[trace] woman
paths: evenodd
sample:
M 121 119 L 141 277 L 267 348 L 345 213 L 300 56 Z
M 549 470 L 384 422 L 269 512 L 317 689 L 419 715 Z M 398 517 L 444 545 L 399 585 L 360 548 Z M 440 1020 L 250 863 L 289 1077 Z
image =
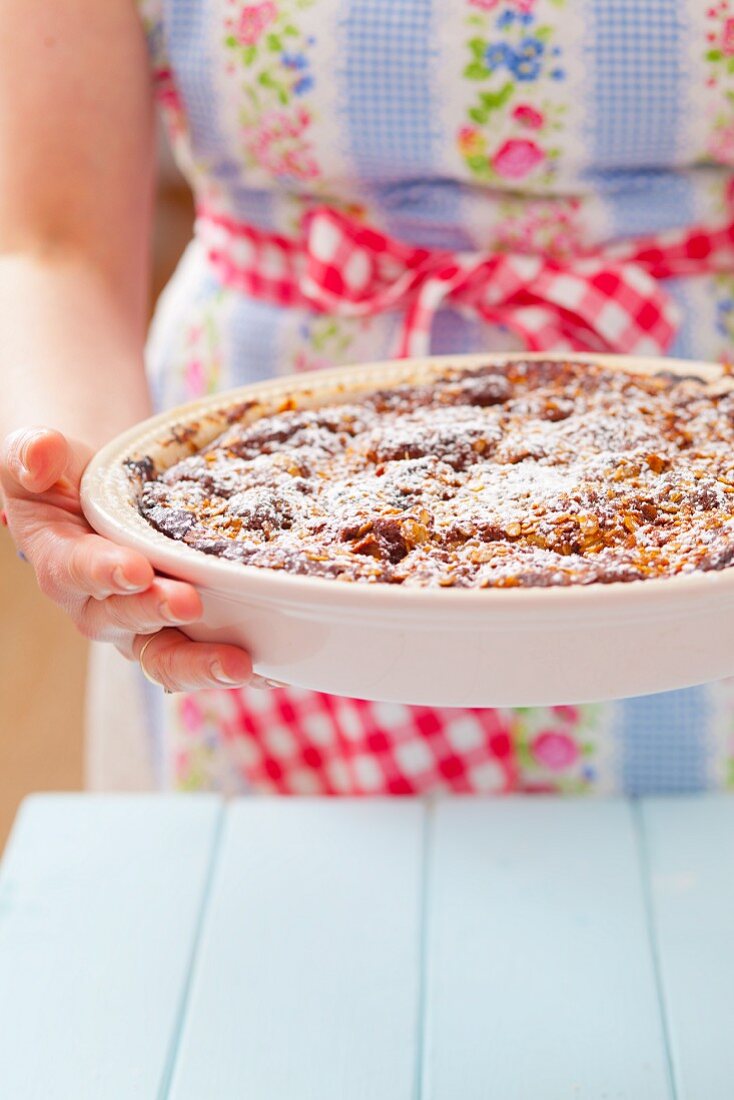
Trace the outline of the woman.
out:
M 530 710 L 444 711 L 373 704 L 250 685 L 250 658 L 234 647 L 194 644 L 179 629 L 200 614 L 199 598 L 189 585 L 155 577 L 147 561 L 90 533 L 78 509 L 78 478 L 95 446 L 155 408 L 276 373 L 389 357 L 404 338 L 409 302 L 381 303 L 378 286 L 362 316 L 337 294 L 325 302 L 290 278 L 311 248 L 314 225 L 343 240 L 368 225 L 399 252 L 402 242 L 433 250 L 503 256 L 533 296 L 532 308 L 518 309 L 498 295 L 490 323 L 443 287 L 431 303 L 430 350 L 435 353 L 535 347 L 657 351 L 708 359 L 727 357 L 734 329 L 734 266 L 729 229 L 734 141 L 734 12 L 726 1 L 644 0 L 617 6 L 593 0 L 148 0 L 62 0 L 43 6 L 8 0 L 0 29 L 0 276 L 4 385 L 2 487 L 11 534 L 49 596 L 64 607 L 95 646 L 91 694 L 92 783 L 106 787 L 154 781 L 171 786 L 334 793 L 542 790 L 582 792 L 689 790 L 730 783 L 733 757 L 731 688 L 724 684 L 615 704 Z M 197 234 L 160 305 L 148 346 L 147 383 L 142 364 L 152 169 L 152 87 L 163 106 L 179 160 L 198 198 Z M 569 278 L 589 281 L 580 253 L 596 257 L 593 317 L 571 307 Z

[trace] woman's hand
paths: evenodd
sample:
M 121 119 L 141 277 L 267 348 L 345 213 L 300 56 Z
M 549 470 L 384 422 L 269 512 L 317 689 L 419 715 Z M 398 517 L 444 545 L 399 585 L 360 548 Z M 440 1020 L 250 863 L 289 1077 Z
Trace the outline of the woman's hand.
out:
M 234 646 L 193 642 L 175 627 L 198 620 L 203 612 L 197 591 L 189 584 L 156 576 L 149 562 L 138 552 L 119 546 L 93 533 L 80 508 L 79 487 L 82 473 L 92 452 L 53 430 L 42 428 L 17 431 L 7 437 L 0 453 L 0 478 L 9 528 L 16 545 L 34 569 L 41 590 L 68 613 L 84 637 L 113 643 L 128 659 L 137 660 L 144 645 L 145 673 L 169 691 L 195 690 L 209 687 L 241 685 L 249 681 L 253 671 L 248 653 Z

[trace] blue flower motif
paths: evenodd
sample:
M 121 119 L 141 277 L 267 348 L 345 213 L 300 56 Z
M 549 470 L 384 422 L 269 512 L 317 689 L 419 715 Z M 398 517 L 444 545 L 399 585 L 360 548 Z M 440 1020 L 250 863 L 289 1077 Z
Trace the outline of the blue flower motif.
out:
M 308 60 L 304 54 L 302 53 L 295 54 L 283 53 L 281 59 L 285 67 L 297 71 L 302 71 L 308 67 Z
M 516 55 L 507 43 L 497 43 L 488 45 L 485 51 L 485 63 L 487 67 L 494 70 L 506 66 L 511 67 Z
M 545 44 L 541 39 L 530 37 L 526 37 L 520 43 L 517 49 L 518 54 L 523 57 L 528 58 L 540 57 L 545 53 Z
M 589 765 L 585 765 L 582 770 L 582 774 L 583 778 L 589 781 L 593 781 L 596 777 L 597 773 L 595 768 Z
M 721 300 L 717 305 L 716 328 L 719 334 L 725 337 L 730 336 L 730 325 L 728 316 L 734 309 L 734 302 L 730 299 Z
M 315 83 L 313 78 L 311 75 L 307 75 L 300 78 L 293 86 L 293 91 L 295 95 L 300 96 L 305 94 L 313 88 Z
M 519 14 L 518 14 L 517 18 L 521 25 L 529 26 L 534 21 L 534 17 L 533 13 L 529 12 L 524 12 Z
M 566 74 L 565 70 L 561 68 L 556 68 L 550 72 L 550 78 L 557 81 L 565 78 Z
M 510 67 L 517 80 L 525 82 L 536 80 L 540 74 L 541 70 L 541 60 L 537 57 L 523 57 L 518 54 L 514 56 Z
M 516 13 L 508 10 L 502 13 L 496 21 L 496 26 L 501 29 L 505 29 L 513 24 L 516 18 Z

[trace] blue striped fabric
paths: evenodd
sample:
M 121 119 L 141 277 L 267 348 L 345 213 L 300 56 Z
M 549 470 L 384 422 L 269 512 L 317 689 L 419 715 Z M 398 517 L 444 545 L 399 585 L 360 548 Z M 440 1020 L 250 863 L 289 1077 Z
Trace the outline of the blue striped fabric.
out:
M 620 785 L 625 792 L 632 795 L 664 793 L 687 793 L 705 789 L 708 784 L 708 761 L 707 734 L 711 725 L 712 709 L 711 692 L 705 686 L 627 700 L 618 705 L 616 734 L 621 752 L 620 769 Z
M 372 183 L 432 176 L 435 146 L 439 137 L 431 118 L 431 74 L 434 69 L 437 52 L 432 40 L 433 22 L 431 0 L 370 0 L 347 0 L 340 30 L 344 46 L 343 71 L 346 75 L 345 106 L 352 146 L 351 151 L 358 177 Z
M 596 114 L 594 126 L 596 167 L 612 170 L 621 168 L 642 169 L 667 168 L 676 161 L 676 141 L 679 131 L 680 87 L 683 74 L 681 52 L 684 45 L 682 0 L 598 0 L 591 0 L 593 44 L 593 62 L 589 68 L 595 82 Z
M 689 223 L 693 215 L 691 187 L 687 176 L 670 171 L 678 159 L 678 144 L 681 127 L 680 109 L 684 80 L 683 53 L 685 41 L 682 0 L 613 0 L 590 0 L 587 49 L 589 79 L 592 84 L 592 109 L 588 114 L 589 176 L 612 210 L 614 235 L 624 237 L 653 232 Z
M 218 116 L 219 97 L 214 84 L 215 66 L 212 62 L 208 41 L 211 6 L 201 0 L 163 0 L 169 55 L 185 105 L 195 157 L 209 163 L 219 182 L 224 186 L 236 212 L 244 220 L 266 227 L 275 227 L 272 212 L 273 196 L 271 192 L 244 185 L 242 166 L 230 152 L 229 143 L 222 133 Z
M 339 26 L 344 126 L 350 159 L 369 196 L 382 212 L 389 232 L 403 239 L 429 247 L 457 249 L 470 247 L 460 216 L 461 184 L 442 177 L 439 167 L 443 137 L 438 126 L 439 106 L 435 101 L 436 31 L 433 0 L 348 0 Z
M 277 350 L 276 346 L 282 311 L 279 307 L 249 299 L 243 295 L 236 295 L 228 336 L 233 354 L 228 357 L 228 384 L 232 386 L 242 385 L 272 377 L 276 370 Z
M 586 175 L 611 211 L 612 236 L 623 239 L 690 224 L 695 220 L 691 177 L 670 169 L 677 163 L 685 73 L 683 53 L 687 42 L 683 0 L 613 0 L 590 0 L 587 49 L 588 70 L 593 87 L 592 102 L 588 118 L 589 161 L 594 166 Z M 692 330 L 693 319 L 683 287 L 671 281 L 666 287 L 681 308 L 682 325 L 669 352 L 674 356 L 695 357 L 695 334 Z
M 441 177 L 439 166 L 443 138 L 437 125 L 438 111 L 431 77 L 437 57 L 432 0 L 374 0 L 369 5 L 359 0 L 349 0 L 339 30 L 342 43 L 340 79 L 343 87 L 344 132 L 349 142 L 349 156 L 372 202 L 382 213 L 387 230 L 401 239 L 431 248 L 470 249 L 470 237 L 461 224 L 460 207 L 462 188 L 459 182 Z M 435 354 L 459 352 L 476 348 L 479 325 L 450 310 L 439 312 L 433 328 L 431 350 Z

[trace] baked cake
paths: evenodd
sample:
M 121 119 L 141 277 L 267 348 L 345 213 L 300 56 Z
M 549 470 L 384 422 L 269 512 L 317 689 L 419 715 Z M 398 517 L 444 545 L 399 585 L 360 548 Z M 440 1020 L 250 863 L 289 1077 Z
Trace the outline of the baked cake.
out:
M 287 408 L 250 422 L 240 417 L 210 444 L 157 475 L 151 462 L 134 462 L 140 512 L 153 527 L 197 550 L 249 565 L 352 582 L 474 588 L 567 585 L 629 581 L 726 568 L 734 557 L 734 397 L 728 388 L 668 374 L 637 375 L 581 362 L 511 361 L 472 369 L 448 368 L 426 384 L 402 385 L 312 409 Z

